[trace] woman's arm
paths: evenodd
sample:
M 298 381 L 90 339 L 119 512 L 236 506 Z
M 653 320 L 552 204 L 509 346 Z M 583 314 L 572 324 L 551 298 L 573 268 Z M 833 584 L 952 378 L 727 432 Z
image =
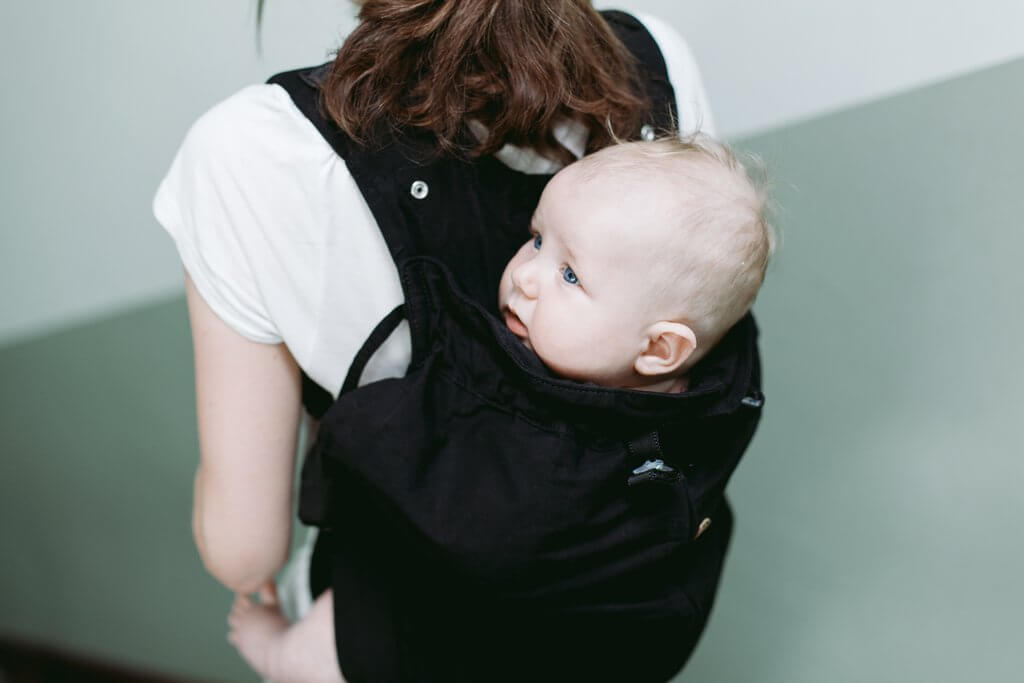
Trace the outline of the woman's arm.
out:
M 186 274 L 186 290 L 194 348 L 198 420 L 200 443 L 200 462 L 195 479 L 193 533 L 205 568 L 224 585 L 239 594 L 255 591 L 272 578 L 288 557 L 292 519 L 292 486 L 301 403 L 300 371 L 285 344 L 262 344 L 247 340 L 225 324 L 201 297 Z

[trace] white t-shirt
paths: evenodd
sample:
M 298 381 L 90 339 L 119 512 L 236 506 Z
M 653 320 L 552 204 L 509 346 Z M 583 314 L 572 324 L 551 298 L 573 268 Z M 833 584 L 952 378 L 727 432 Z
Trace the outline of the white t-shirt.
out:
M 190 129 L 153 201 L 156 218 L 174 240 L 183 263 L 199 294 L 222 320 L 241 335 L 258 343 L 285 343 L 300 367 L 316 382 L 336 395 L 354 356 L 376 323 L 403 300 L 398 274 L 374 218 L 343 161 L 293 103 L 286 91 L 277 85 L 251 85 L 206 112 Z M 683 133 L 699 129 L 714 135 L 713 121 L 696 64 L 686 43 L 670 26 L 652 16 L 637 15 L 658 44 L 667 65 Z M 374 356 L 364 373 L 363 382 L 403 375 L 412 351 L 405 323 Z M 514 169 L 529 173 L 552 173 L 559 166 L 529 150 L 506 147 L 496 157 Z M 584 147 L 586 130 L 568 123 L 556 130 L 556 137 L 579 155 Z

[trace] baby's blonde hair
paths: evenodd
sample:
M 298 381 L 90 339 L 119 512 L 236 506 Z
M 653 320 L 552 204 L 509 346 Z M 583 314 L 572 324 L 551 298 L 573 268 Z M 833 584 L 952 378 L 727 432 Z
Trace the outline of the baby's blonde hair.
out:
M 667 137 L 651 141 L 619 143 L 584 158 L 577 164 L 584 178 L 622 179 L 625 191 L 647 192 L 659 188 L 670 193 L 667 239 L 659 243 L 659 258 L 651 261 L 652 299 L 672 317 L 691 326 L 698 337 L 698 351 L 707 351 L 749 310 L 763 281 L 768 263 L 775 249 L 776 237 L 769 219 L 769 200 L 761 161 L 750 154 L 745 166 L 728 146 L 702 133 L 683 138 Z

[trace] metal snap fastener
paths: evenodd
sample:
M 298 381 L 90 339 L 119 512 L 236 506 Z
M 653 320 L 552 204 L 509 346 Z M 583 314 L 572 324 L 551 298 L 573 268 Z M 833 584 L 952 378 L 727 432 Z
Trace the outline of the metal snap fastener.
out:
M 695 539 L 700 537 L 711 525 L 712 521 L 710 518 L 704 518 L 700 523 L 696 532 Z
M 412 183 L 410 190 L 410 194 L 415 198 L 421 200 L 426 198 L 429 193 L 429 187 L 425 181 L 417 180 Z
M 741 399 L 741 404 L 753 408 L 759 408 L 763 405 L 764 401 L 763 395 L 759 392 L 754 393 Z
M 652 126 L 648 124 L 644 124 L 641 128 L 640 134 L 643 140 L 648 141 L 652 141 L 656 138 L 656 134 L 655 130 Z
M 659 459 L 655 460 L 648 460 L 642 465 L 631 472 L 635 475 L 643 474 L 649 471 L 655 470 L 669 473 L 674 472 L 673 468 L 665 464 L 663 460 Z

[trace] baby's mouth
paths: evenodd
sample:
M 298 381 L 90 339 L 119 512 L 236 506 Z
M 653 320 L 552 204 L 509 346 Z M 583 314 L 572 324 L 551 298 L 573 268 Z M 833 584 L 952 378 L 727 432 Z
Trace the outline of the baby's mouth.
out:
M 509 330 L 518 337 L 525 340 L 528 336 L 528 330 L 524 324 L 511 308 L 505 308 L 504 313 L 504 322 Z

